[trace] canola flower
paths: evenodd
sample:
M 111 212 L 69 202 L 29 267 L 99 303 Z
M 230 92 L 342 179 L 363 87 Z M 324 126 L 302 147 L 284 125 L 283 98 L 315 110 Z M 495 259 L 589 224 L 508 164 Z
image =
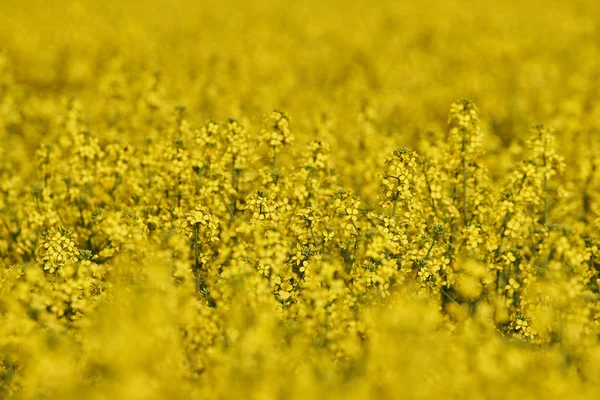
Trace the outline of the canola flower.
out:
M 234 0 L 216 3 L 151 0 L 144 8 L 135 0 L 101 3 L 33 0 L 34 14 L 11 0 L 0 3 L 0 14 L 9 17 L 0 27 L 0 399 L 75 399 L 384 398 L 595 399 L 600 388 L 600 208 L 597 169 L 599 107 L 596 81 L 600 68 L 597 37 L 600 8 L 593 2 L 461 2 L 371 4 L 364 1 L 294 3 L 259 0 L 250 5 Z

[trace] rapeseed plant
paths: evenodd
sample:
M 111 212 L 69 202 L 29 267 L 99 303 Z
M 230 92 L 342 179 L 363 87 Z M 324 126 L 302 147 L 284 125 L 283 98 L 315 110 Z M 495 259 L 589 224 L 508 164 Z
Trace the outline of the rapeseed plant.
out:
M 249 9 L 236 0 L 211 7 L 153 0 L 141 9 L 137 1 L 68 4 L 59 0 L 51 10 L 43 0 L 33 0 L 34 14 L 9 1 L 0 4 L 6 22 L 0 26 L 0 264 L 0 398 L 28 399 L 301 398 L 596 398 L 600 383 L 600 281 L 598 162 L 600 110 L 596 82 L 600 64 L 597 46 L 599 6 L 590 2 L 477 3 L 435 2 L 445 13 L 419 3 L 381 5 L 311 1 L 291 4 L 259 0 Z M 555 38 L 540 33 L 540 26 L 553 26 Z

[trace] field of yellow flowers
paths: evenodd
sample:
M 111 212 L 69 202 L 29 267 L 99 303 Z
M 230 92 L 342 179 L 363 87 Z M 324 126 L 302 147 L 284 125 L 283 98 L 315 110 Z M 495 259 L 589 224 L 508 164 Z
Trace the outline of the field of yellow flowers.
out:
M 5 0 L 0 2 L 0 380 L 0 399 L 596 399 L 600 390 L 600 7 L 595 1 L 446 0 L 414 1 L 152 0 L 141 1 Z

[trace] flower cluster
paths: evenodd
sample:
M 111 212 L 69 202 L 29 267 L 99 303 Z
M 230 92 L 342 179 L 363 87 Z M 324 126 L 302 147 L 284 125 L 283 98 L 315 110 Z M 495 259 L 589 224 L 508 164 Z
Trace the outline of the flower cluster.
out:
M 75 246 L 76 235 L 67 229 L 60 229 L 52 228 L 42 234 L 42 240 L 37 262 L 42 266 L 43 270 L 53 273 L 57 270 L 64 266 L 77 261 L 77 250 Z

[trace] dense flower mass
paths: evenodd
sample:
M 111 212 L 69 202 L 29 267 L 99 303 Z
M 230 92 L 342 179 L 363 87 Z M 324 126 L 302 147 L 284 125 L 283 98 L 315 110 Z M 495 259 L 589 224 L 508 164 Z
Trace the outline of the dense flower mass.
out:
M 600 6 L 585 0 L 381 2 L 354 1 L 144 1 L 29 1 L 36 13 L 11 0 L 0 2 L 0 195 L 0 399 L 314 399 L 481 399 L 595 399 L 600 391 L 600 89 L 596 83 L 600 72 Z

